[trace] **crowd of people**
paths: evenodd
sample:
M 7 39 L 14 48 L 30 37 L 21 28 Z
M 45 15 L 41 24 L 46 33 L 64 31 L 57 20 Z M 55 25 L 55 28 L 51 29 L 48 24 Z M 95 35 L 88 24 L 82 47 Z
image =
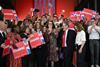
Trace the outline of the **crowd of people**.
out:
M 52 16 L 48 14 L 45 14 L 41 16 L 36 15 L 32 16 L 32 19 L 29 15 L 22 21 L 18 21 L 17 24 L 13 21 L 7 20 L 8 21 L 3 21 L 3 19 L 0 19 L 1 20 L 0 23 L 5 23 L 5 26 L 0 26 L 0 67 L 90 67 L 88 66 L 95 67 L 93 66 L 99 67 L 99 57 L 100 51 L 99 53 L 100 45 L 100 18 L 92 18 L 91 21 L 84 20 L 78 21 L 73 21 L 69 19 L 71 18 L 64 18 L 64 15 L 62 15 L 59 17 L 55 14 Z M 7 55 L 6 56 L 2 56 L 2 51 L 3 51 L 2 47 L 5 46 L 5 42 L 8 38 L 10 41 L 10 48 L 18 49 L 17 48 L 16 43 L 21 41 L 24 39 L 30 40 L 29 39 L 29 35 L 35 32 L 42 32 L 43 36 L 45 40 L 45 44 L 43 44 L 40 46 L 33 49 L 31 49 L 31 54 L 17 59 L 14 59 L 12 52 L 12 51 Z M 73 58 L 75 59 L 76 57 L 76 59 L 73 65 Z

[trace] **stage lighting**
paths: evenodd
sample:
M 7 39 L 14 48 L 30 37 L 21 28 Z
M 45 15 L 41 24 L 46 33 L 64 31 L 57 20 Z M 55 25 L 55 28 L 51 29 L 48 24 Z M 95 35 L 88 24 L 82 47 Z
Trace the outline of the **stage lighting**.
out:
M 13 22 L 12 18 L 11 21 L 12 22 Z
M 0 5 L 0 10 L 1 12 L 2 8 Z
M 3 21 L 4 19 L 4 15 L 2 11 L 2 7 L 0 5 L 0 21 Z
M 62 10 L 62 12 L 65 12 L 65 10 Z

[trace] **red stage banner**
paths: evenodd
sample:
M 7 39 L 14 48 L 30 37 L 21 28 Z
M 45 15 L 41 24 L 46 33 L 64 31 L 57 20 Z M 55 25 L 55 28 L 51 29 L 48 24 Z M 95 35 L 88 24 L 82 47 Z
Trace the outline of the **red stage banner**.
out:
M 24 42 L 24 41 L 16 43 L 16 46 L 19 48 L 17 49 L 12 48 L 12 50 L 14 58 L 15 59 L 23 57 L 26 55 L 32 54 L 31 53 L 30 48 L 28 42 Z
M 30 43 L 31 47 L 34 48 L 38 47 L 38 46 L 42 45 L 40 38 L 37 32 L 35 32 L 30 36 L 28 37 L 31 38 Z M 33 38 L 30 37 L 33 36 Z

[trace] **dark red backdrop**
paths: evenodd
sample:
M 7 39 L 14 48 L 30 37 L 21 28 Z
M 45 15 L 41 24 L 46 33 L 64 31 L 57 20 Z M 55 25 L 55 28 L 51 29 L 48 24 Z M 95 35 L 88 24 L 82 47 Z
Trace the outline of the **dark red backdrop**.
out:
M 16 0 L 15 7 L 15 8 L 20 19 L 22 20 L 29 14 L 30 14 L 31 7 L 32 8 L 34 8 L 34 0 Z M 73 10 L 75 5 L 75 1 L 77 0 L 55 0 L 55 10 L 58 16 L 59 15 L 60 15 L 62 10 L 63 10 L 67 11 L 65 12 L 65 16 L 68 16 L 71 10 L 72 12 Z

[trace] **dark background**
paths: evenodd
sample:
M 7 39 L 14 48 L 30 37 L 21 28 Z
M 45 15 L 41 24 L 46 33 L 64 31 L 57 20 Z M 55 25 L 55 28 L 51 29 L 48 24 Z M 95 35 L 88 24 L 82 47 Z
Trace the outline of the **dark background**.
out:
M 0 0 L 0 6 L 1 6 L 5 9 L 15 9 L 13 3 L 13 2 L 17 0 Z
M 77 0 L 77 5 L 75 6 L 75 10 L 82 10 L 84 8 L 88 8 L 94 10 L 95 10 L 95 0 L 80 0 L 80 2 L 79 4 L 79 0 Z M 100 5 L 100 0 L 97 0 L 97 13 L 98 11 L 100 15 L 100 8 L 99 3 Z

